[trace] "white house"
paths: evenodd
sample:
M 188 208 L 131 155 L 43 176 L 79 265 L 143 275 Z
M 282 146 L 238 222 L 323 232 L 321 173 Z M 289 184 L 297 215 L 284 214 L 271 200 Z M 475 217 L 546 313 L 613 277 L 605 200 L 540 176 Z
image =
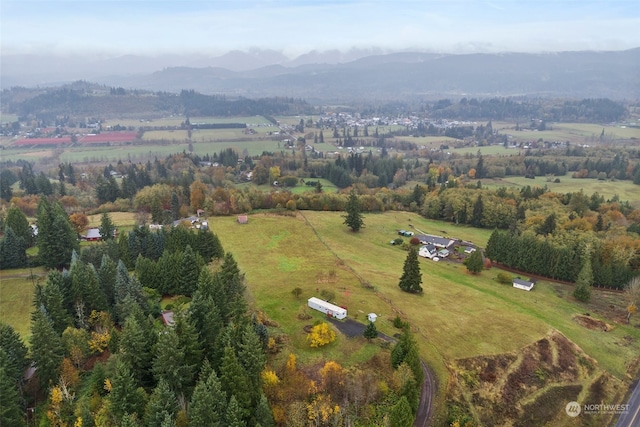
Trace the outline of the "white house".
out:
M 533 288 L 534 284 L 535 283 L 516 278 L 514 278 L 513 281 L 513 287 L 524 290 L 529 291 Z
M 308 298 L 308 305 L 309 307 L 326 314 L 326 315 L 330 317 L 334 317 L 338 319 L 342 319 L 346 318 L 347 314 L 347 310 L 344 308 L 335 305 L 315 297 Z
M 419 256 L 431 259 L 436 256 L 437 256 L 437 249 L 434 245 L 430 244 L 428 244 L 420 247 L 418 254 Z

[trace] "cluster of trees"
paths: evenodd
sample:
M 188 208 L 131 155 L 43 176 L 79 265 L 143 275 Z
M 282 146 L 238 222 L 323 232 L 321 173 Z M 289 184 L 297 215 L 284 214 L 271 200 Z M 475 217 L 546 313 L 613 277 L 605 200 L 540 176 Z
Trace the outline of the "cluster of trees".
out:
M 43 265 L 49 268 L 59 268 L 68 264 L 72 251 L 77 250 L 79 245 L 77 235 L 63 206 L 56 201 L 50 203 L 48 199 L 43 197 L 38 204 L 37 217 L 37 228 L 32 228 L 23 212 L 18 208 L 13 206 L 8 209 L 4 228 L 4 237 L 0 244 L 0 269 L 26 267 L 28 262 L 26 250 L 35 243 L 38 248 L 38 256 L 34 263 Z
M 108 255 L 115 243 L 105 242 L 96 245 L 103 254 L 99 266 L 82 259 L 95 259 L 95 254 L 73 254 L 69 270 L 51 270 L 45 283 L 36 287 L 29 353 L 14 330 L 5 325 L 0 325 L 0 379 L 3 425 L 25 425 L 25 405 L 39 404 L 34 413 L 40 425 L 187 426 L 274 426 L 269 404 L 262 390 L 262 372 L 265 366 L 269 334 L 263 324 L 248 315 L 242 275 L 231 254 L 227 253 L 216 271 L 203 266 L 197 275 L 189 274 L 190 306 L 174 306 L 174 326 L 164 326 L 157 320 L 159 313 L 159 294 L 151 289 L 145 289 L 138 277 L 130 274 L 123 262 Z M 31 401 L 39 393 L 22 382 L 22 372 L 32 362 L 36 368 L 36 388 L 49 396 L 44 403 Z M 187 245 L 175 250 L 186 258 L 191 246 Z M 180 239 L 175 236 L 167 239 L 180 246 Z M 16 390 L 24 390 L 24 400 Z
M 311 113 L 312 109 L 310 105 L 299 99 L 279 97 L 256 99 L 241 98 L 235 99 L 228 99 L 223 95 L 207 95 L 201 94 L 192 90 L 182 90 L 179 96 L 179 100 L 186 116 L 252 116 L 264 114 L 272 115 L 295 114 L 304 114 Z
M 463 98 L 456 103 L 447 99 L 440 100 L 427 107 L 430 111 L 432 117 L 465 120 L 491 119 L 498 120 L 537 117 L 550 121 L 561 122 L 593 122 L 600 123 L 617 121 L 623 119 L 627 113 L 626 108 L 621 104 L 608 99 L 585 99 L 577 101 L 564 101 L 558 104 L 552 101 L 528 100 L 516 100 L 508 98 L 474 99 Z
M 638 257 L 633 253 L 620 253 L 611 242 L 595 240 L 586 243 L 577 236 L 563 244 L 528 231 L 522 234 L 511 233 L 507 231 L 496 230 L 492 234 L 487 244 L 485 255 L 491 260 L 522 271 L 564 281 L 576 282 L 585 263 L 589 264 L 589 275 L 593 277 L 588 283 L 598 286 L 611 287 L 621 289 L 633 276 L 637 275 L 637 267 L 630 265 L 631 257 Z M 592 248 L 585 256 L 585 243 Z

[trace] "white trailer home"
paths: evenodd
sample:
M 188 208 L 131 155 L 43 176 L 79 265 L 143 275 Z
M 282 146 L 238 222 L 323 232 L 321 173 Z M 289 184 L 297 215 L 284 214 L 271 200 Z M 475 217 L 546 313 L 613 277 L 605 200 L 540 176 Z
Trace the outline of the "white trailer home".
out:
M 311 308 L 326 314 L 327 316 L 334 317 L 338 319 L 342 319 L 346 318 L 347 314 L 347 310 L 344 308 L 335 305 L 315 297 L 308 298 L 308 306 Z

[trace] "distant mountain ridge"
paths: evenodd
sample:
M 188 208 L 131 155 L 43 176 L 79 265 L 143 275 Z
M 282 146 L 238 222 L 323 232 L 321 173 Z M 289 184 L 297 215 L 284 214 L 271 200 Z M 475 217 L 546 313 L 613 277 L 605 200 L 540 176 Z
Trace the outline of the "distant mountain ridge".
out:
M 640 100 L 640 47 L 632 50 L 597 52 L 589 51 L 552 53 L 444 54 L 417 52 L 386 53 L 382 52 L 353 52 L 352 58 L 336 51 L 312 52 L 290 61 L 277 51 L 232 52 L 213 59 L 191 58 L 189 64 L 220 64 L 205 66 L 169 66 L 153 69 L 154 61 L 139 61 L 130 57 L 119 58 L 131 66 L 135 63 L 146 64 L 136 69 L 138 73 L 124 73 L 115 59 L 102 63 L 102 76 L 75 76 L 108 85 L 157 91 L 178 92 L 183 89 L 192 89 L 205 94 L 223 94 L 248 97 L 287 96 L 321 100 L 360 99 L 388 99 L 412 97 L 463 97 L 524 96 L 582 98 L 609 98 L 619 100 Z M 2 66 L 2 86 L 6 88 L 16 77 L 12 75 L 20 69 L 17 61 Z M 52 75 L 59 68 L 53 66 Z

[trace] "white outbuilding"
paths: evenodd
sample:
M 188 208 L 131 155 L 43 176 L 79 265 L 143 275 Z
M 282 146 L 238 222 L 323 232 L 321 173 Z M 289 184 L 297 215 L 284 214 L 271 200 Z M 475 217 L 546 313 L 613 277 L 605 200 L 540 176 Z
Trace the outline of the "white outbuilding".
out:
M 368 317 L 368 321 L 373 323 L 374 322 L 376 321 L 377 317 L 378 317 L 376 313 L 369 313 L 367 317 Z
M 532 282 L 526 281 L 518 278 L 514 278 L 512 283 L 513 287 L 527 291 L 531 291 L 532 287 L 533 289 L 534 283 Z
M 347 310 L 344 308 L 335 305 L 328 302 L 315 297 L 308 298 L 308 306 L 311 308 L 326 314 L 326 315 L 330 317 L 334 317 L 338 319 L 342 319 L 346 318 L 347 314 Z

